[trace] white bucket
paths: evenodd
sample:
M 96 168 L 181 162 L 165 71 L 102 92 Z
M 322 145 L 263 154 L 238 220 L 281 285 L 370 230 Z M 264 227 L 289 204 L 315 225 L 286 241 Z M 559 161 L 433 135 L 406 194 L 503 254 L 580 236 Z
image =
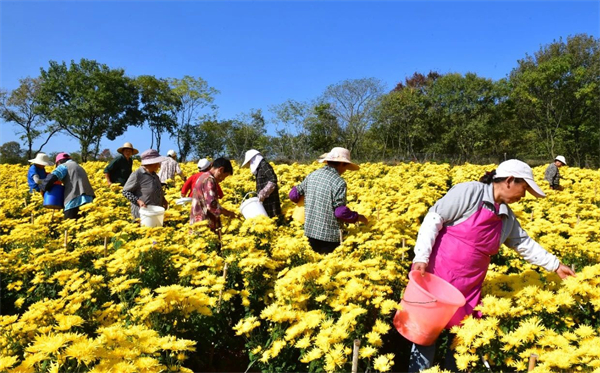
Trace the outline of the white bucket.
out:
M 264 207 L 257 197 L 253 197 L 246 200 L 244 196 L 245 201 L 243 201 L 240 207 L 240 211 L 245 219 L 250 219 L 260 215 L 268 216 Z
M 163 207 L 159 206 L 151 205 L 146 206 L 148 207 L 141 207 L 139 210 L 141 222 L 141 226 L 150 227 L 162 227 L 163 223 L 165 210 Z

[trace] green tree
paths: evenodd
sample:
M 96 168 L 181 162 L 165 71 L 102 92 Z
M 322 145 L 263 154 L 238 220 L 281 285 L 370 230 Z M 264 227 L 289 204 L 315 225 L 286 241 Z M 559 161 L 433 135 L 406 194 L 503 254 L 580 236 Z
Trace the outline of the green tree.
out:
M 256 110 L 252 110 L 249 114 L 243 114 L 236 120 L 232 121 L 227 133 L 225 140 L 225 146 L 227 153 L 230 157 L 239 160 L 243 160 L 246 151 L 253 148 L 260 150 L 264 149 L 267 144 L 267 139 L 265 125 L 265 119 L 260 109 Z
M 214 97 L 220 92 L 212 87 L 210 87 L 206 81 L 199 77 L 186 76 L 181 79 L 167 79 L 175 95 L 179 97 L 180 104 L 174 114 L 177 119 L 177 124 L 175 130 L 175 135 L 178 147 L 178 154 L 183 162 L 193 150 L 194 144 L 197 140 L 198 129 L 192 125 L 196 122 L 212 121 L 209 114 L 201 111 L 207 108 L 213 113 L 217 107 L 213 105 Z
M 600 88 L 600 44 L 598 39 L 585 33 L 568 37 L 566 42 L 560 39 L 543 47 L 532 56 L 528 55 L 523 59 L 518 61 L 518 66 L 510 73 L 511 92 L 510 99 L 514 102 L 516 118 L 524 130 L 533 132 L 539 147 L 533 150 L 550 158 L 558 154 L 563 154 L 572 160 L 571 164 L 579 165 L 595 163 L 600 165 Z
M 65 62 L 59 63 L 50 61 L 48 70 L 41 69 L 41 80 L 38 97 L 40 104 L 38 111 L 49 119 L 55 121 L 59 128 L 78 140 L 81 148 L 81 156 L 83 161 L 87 161 L 91 156 L 95 157 L 99 153 L 100 141 L 105 135 L 110 141 L 123 134 L 129 125 L 138 125 L 142 119 L 138 107 L 138 93 L 134 83 L 127 77 L 122 69 L 112 69 L 105 65 L 92 60 L 81 59 L 79 63 L 72 61 L 68 67 Z
M 321 103 L 315 105 L 312 109 L 311 116 L 308 117 L 305 123 L 308 143 L 312 151 L 321 154 L 330 151 L 333 147 L 342 145 L 347 146 L 346 138 L 344 130 L 339 123 L 338 117 L 333 113 L 330 103 Z
M 196 140 L 192 149 L 199 157 L 210 157 L 214 158 L 226 155 L 226 139 L 230 130 L 233 125 L 233 121 L 229 120 L 217 120 L 216 118 L 206 117 L 200 120 L 194 128 L 194 133 L 193 135 Z
M 34 158 L 35 154 L 41 151 L 55 133 L 59 130 L 57 126 L 53 126 L 48 124 L 45 118 L 38 113 L 38 109 L 39 103 L 37 98 L 40 82 L 40 78 L 32 78 L 28 77 L 20 80 L 20 86 L 9 93 L 4 90 L 0 90 L 0 115 L 4 121 L 14 123 L 20 128 L 18 132 L 20 139 L 27 145 L 26 155 L 29 159 Z M 43 137 L 41 145 L 34 150 L 33 145 L 36 140 Z
M 15 141 L 7 142 L 0 146 L 0 163 L 17 164 L 24 163 L 23 152 L 20 147 L 19 143 Z
M 164 132 L 175 136 L 177 125 L 177 119 L 176 114 L 181 106 L 181 102 L 180 98 L 171 88 L 167 80 L 148 75 L 143 75 L 136 78 L 135 81 L 139 91 L 139 95 L 141 117 L 144 122 L 151 130 L 152 136 L 151 148 L 154 148 L 154 141 L 156 141 L 156 149 L 160 152 L 161 139 Z

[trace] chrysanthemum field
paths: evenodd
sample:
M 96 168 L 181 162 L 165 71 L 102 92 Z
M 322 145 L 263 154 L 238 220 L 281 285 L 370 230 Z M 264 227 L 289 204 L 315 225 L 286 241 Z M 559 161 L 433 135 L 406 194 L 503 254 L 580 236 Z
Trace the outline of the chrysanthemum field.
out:
M 276 165 L 284 213 L 281 225 L 270 219 L 224 219 L 223 241 L 201 224 L 188 226 L 189 206 L 175 205 L 183 181 L 176 179 L 166 194 L 171 203 L 162 228 L 143 228 L 130 220 L 129 205 L 117 186 L 107 187 L 103 174 L 104 162 L 83 163 L 97 194 L 95 202 L 82 208 L 86 216 L 76 221 L 63 221 L 62 212 L 43 208 L 41 195 L 27 193 L 25 166 L 0 165 L 0 273 L 1 277 L 0 372 L 174 372 L 243 370 L 273 372 L 299 371 L 320 372 L 351 371 L 354 339 L 360 340 L 358 371 L 404 371 L 409 344 L 396 344 L 392 321 L 406 283 L 412 248 L 422 219 L 429 207 L 455 183 L 474 180 L 496 166 L 429 164 L 363 164 L 358 172 L 346 172 L 349 207 L 369 217 L 369 225 L 346 225 L 342 247 L 325 257 L 311 251 L 300 224 L 292 219 L 295 205 L 286 197 L 290 189 L 320 165 Z M 511 206 L 528 233 L 577 272 L 577 277 L 561 281 L 557 275 L 528 264 L 505 246 L 494 259 L 484 286 L 483 319 L 467 319 L 462 328 L 455 328 L 455 352 L 460 369 L 473 372 L 527 371 L 530 354 L 539 355 L 533 372 L 600 372 L 600 171 L 570 167 L 562 168 L 564 191 L 551 191 L 543 181 L 544 166 L 535 168 L 534 175 L 549 197 L 540 201 L 529 196 Z M 244 195 L 256 186 L 249 170 L 235 167 L 235 174 L 222 184 L 225 207 L 236 211 Z M 190 162 L 183 167 L 189 177 L 197 168 Z

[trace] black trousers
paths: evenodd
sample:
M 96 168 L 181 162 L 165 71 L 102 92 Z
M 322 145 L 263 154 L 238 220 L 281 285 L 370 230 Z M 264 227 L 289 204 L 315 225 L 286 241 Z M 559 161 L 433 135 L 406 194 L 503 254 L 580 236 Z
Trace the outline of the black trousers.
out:
M 340 244 L 340 242 L 334 242 L 324 241 L 308 237 L 309 243 L 312 249 L 316 252 L 322 254 L 328 254 L 334 251 Z
M 66 210 L 64 212 L 64 218 L 67 219 L 77 219 L 80 217 L 79 214 L 79 207 L 77 207 L 72 209 Z

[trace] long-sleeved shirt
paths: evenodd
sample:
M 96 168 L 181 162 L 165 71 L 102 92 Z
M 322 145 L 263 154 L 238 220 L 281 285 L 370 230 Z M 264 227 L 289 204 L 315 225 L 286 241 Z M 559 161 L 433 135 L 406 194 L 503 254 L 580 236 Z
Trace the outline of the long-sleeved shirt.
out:
M 176 174 L 180 175 L 183 179 L 183 174 L 181 169 L 177 161 L 170 157 L 167 157 L 167 159 L 161 163 L 161 167 L 158 175 L 161 183 L 166 183 L 170 179 L 174 178 Z
M 131 203 L 131 213 L 134 218 L 139 218 L 139 206 L 137 202 L 139 198 L 147 205 L 153 205 L 160 206 L 164 204 L 165 200 L 163 195 L 162 186 L 156 173 L 150 173 L 142 166 L 132 173 L 123 187 L 122 193 Z
M 222 209 L 218 201 L 219 197 L 218 190 L 218 182 L 209 171 L 200 175 L 194 185 L 192 193 L 192 203 L 190 217 L 190 224 L 193 224 L 199 221 L 208 220 L 209 228 L 214 231 L 221 227 L 221 223 L 220 216 L 222 212 Z
M 303 194 L 305 198 L 305 219 L 304 230 L 307 237 L 329 242 L 339 242 L 340 238 L 338 218 L 350 222 L 355 222 L 358 218 L 358 214 L 349 210 L 346 206 L 346 193 L 347 189 L 346 182 L 341 177 L 335 168 L 326 165 L 308 175 L 301 184 L 295 187 L 296 189 L 294 193 L 290 192 L 290 198 L 296 203 Z
M 263 201 L 263 205 L 269 217 L 274 217 L 281 214 L 281 207 L 277 182 L 278 182 L 276 175 L 271 165 L 267 161 L 263 159 L 259 164 L 256 170 L 256 184 L 257 192 L 260 196 L 261 192 L 267 197 Z
M 550 187 L 555 188 L 559 187 L 560 183 L 560 173 L 558 168 L 555 163 L 550 163 L 552 164 L 549 164 L 545 171 L 545 177 L 544 175 L 545 180 L 549 182 L 550 186 Z
M 479 182 L 467 182 L 456 185 L 429 210 L 420 228 L 415 246 L 415 257 L 413 262 L 419 262 L 428 263 L 436 238 L 443 227 L 456 225 L 466 220 L 482 206 L 497 214 L 502 220 L 502 229 L 500 243 L 514 249 L 528 262 L 542 267 L 549 271 L 554 271 L 558 268 L 560 263 L 556 256 L 548 252 L 536 242 L 523 230 L 511 209 L 506 204 L 500 203 L 496 211 L 493 195 L 493 184 L 486 184 Z
M 47 177 L 47 173 L 44 167 L 37 167 L 34 163 L 29 168 L 27 176 L 28 184 L 30 188 L 30 192 L 34 191 L 40 191 L 39 181 L 43 180 Z
M 116 157 L 105 167 L 104 172 L 105 174 L 109 174 L 110 181 L 113 183 L 117 183 L 123 185 L 125 184 L 132 172 L 133 159 L 126 160 L 128 159 L 120 153 L 117 157 Z

